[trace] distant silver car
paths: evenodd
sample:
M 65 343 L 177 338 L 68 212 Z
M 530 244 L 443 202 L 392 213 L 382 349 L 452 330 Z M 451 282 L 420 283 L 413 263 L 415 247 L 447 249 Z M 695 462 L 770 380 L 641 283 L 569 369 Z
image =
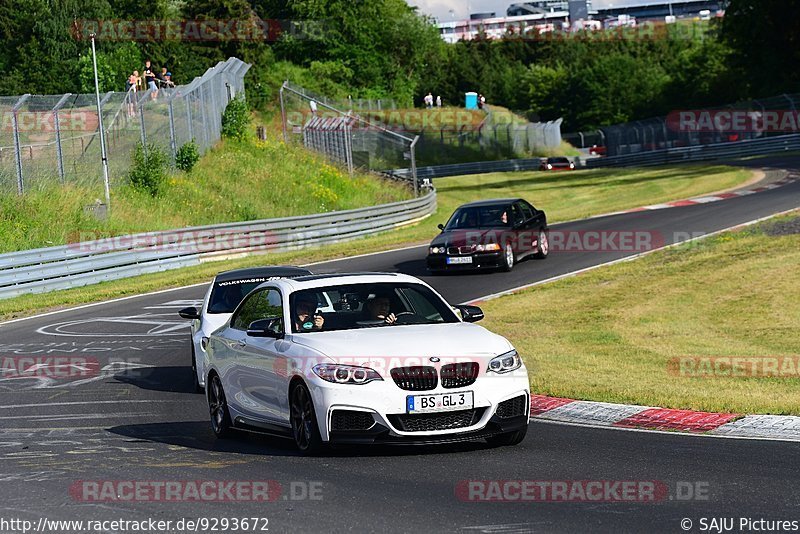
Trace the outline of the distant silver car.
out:
M 267 281 L 283 278 L 289 278 L 313 274 L 308 269 L 292 266 L 268 266 L 233 270 L 220 273 L 214 278 L 207 291 L 200 311 L 195 307 L 190 307 L 180 310 L 179 314 L 182 318 L 191 320 L 192 371 L 195 391 L 200 392 L 204 391 L 206 374 L 204 367 L 206 344 L 211 333 L 226 323 L 235 309 L 245 296 L 258 286 Z

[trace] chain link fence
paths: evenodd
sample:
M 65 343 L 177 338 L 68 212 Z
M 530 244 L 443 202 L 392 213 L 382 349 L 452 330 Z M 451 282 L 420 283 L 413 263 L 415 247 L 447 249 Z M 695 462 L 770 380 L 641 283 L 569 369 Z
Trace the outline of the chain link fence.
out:
M 387 169 L 407 168 L 417 194 L 419 190 L 416 172 L 416 145 L 418 138 L 397 133 L 374 121 L 367 120 L 353 111 L 342 111 L 327 100 L 287 81 L 283 85 L 280 92 L 284 140 L 288 142 L 297 142 L 323 155 L 328 159 L 347 168 L 352 173 L 356 170 L 384 173 Z
M 674 111 L 667 116 L 604 127 L 598 132 L 571 134 L 568 138 L 592 139 L 593 143 L 604 147 L 607 156 L 621 156 L 667 149 L 682 148 L 769 138 L 800 132 L 800 120 L 798 113 L 800 94 L 784 95 L 763 99 L 746 101 L 714 108 Z
M 16 192 L 21 195 L 30 190 L 54 184 L 71 184 L 102 187 L 103 177 L 97 102 L 95 94 L 27 95 L 0 98 L 0 115 L 2 119 L 0 130 L 0 193 Z M 202 153 L 219 140 L 221 131 L 221 116 L 229 100 L 238 95 L 244 95 L 244 76 L 251 66 L 235 58 L 231 58 L 207 70 L 204 75 L 183 86 L 165 87 L 156 92 L 150 91 L 109 92 L 101 95 L 100 109 L 107 148 L 110 181 L 112 186 L 123 181 L 131 164 L 131 156 L 138 143 L 153 144 L 168 152 L 173 162 L 178 148 L 194 139 Z

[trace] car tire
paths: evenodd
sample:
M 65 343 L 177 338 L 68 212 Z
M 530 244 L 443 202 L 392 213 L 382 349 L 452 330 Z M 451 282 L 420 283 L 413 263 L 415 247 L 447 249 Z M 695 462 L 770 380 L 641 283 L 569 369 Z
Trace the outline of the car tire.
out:
M 540 229 L 538 238 L 537 243 L 537 251 L 534 255 L 534 258 L 539 259 L 545 259 L 549 254 L 550 248 L 549 241 L 549 237 L 547 233 L 544 229 Z
M 191 347 L 192 364 L 193 390 L 196 393 L 200 393 L 204 392 L 204 387 L 200 385 L 198 378 L 197 371 L 196 354 L 194 346 L 194 342 L 192 341 Z
M 223 439 L 229 437 L 232 433 L 232 424 L 226 400 L 225 395 L 219 375 L 214 374 L 209 381 L 208 394 L 208 402 L 211 421 L 212 429 L 217 438 Z
M 512 243 L 506 243 L 504 250 L 503 255 L 501 262 L 501 270 L 504 272 L 510 272 L 513 268 L 516 262 L 516 257 L 513 251 Z
M 487 438 L 487 443 L 494 446 L 514 446 L 520 444 L 524 439 L 527 433 L 527 426 L 521 430 L 495 435 Z
M 297 383 L 290 391 L 289 395 L 290 417 L 293 438 L 298 449 L 303 455 L 312 456 L 320 453 L 323 448 L 323 442 L 320 433 L 310 392 L 304 383 Z

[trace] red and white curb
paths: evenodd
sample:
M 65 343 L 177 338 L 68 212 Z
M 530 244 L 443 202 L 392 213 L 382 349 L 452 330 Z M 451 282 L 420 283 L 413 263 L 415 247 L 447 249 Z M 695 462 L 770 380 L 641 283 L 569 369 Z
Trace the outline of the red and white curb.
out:
M 745 189 L 700 197 L 635 208 L 603 215 L 602 217 L 632 213 L 681 207 L 711 203 L 728 199 L 746 196 L 770 190 L 776 189 L 795 181 L 800 177 L 796 174 L 789 174 L 783 178 L 765 185 L 750 189 Z
M 677 432 L 725 437 L 752 438 L 788 441 L 800 441 L 800 416 L 754 415 L 743 416 L 733 413 L 717 413 L 598 402 L 583 401 L 539 395 L 531 395 L 531 419 L 589 426 L 612 428 Z

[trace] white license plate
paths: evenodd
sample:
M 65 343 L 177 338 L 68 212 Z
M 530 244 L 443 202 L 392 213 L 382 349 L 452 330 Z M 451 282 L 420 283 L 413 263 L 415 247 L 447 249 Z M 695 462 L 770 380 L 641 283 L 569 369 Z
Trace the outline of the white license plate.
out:
M 447 261 L 447 264 L 472 264 L 473 260 L 471 256 L 466 256 L 462 257 L 448 257 L 446 261 Z
M 407 396 L 407 413 L 429 413 L 450 411 L 472 409 L 474 403 L 472 390 L 465 392 L 441 394 Z

